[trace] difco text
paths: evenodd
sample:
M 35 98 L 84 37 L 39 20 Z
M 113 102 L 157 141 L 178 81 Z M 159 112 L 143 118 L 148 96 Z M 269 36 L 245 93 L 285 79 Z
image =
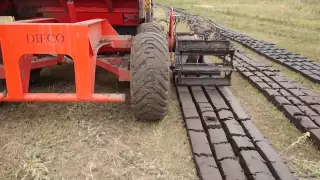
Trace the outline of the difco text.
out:
M 26 37 L 27 39 L 27 43 L 37 43 L 42 44 L 47 43 L 56 44 L 60 44 L 64 42 L 64 37 L 63 35 L 59 33 L 60 34 L 27 34 Z

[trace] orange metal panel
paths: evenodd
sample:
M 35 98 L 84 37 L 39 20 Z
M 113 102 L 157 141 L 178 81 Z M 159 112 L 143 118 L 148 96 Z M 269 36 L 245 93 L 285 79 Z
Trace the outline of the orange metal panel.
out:
M 114 101 L 114 97 L 105 98 L 105 96 L 94 94 L 94 89 L 96 65 L 96 56 L 99 48 L 108 44 L 115 48 L 121 49 L 129 47 L 131 43 L 126 35 L 122 39 L 102 38 L 111 35 L 116 35 L 120 37 L 117 33 L 107 21 L 102 19 L 95 19 L 72 24 L 66 23 L 42 23 L 53 21 L 49 19 L 35 19 L 37 20 L 24 21 L 0 25 L 0 37 L 3 59 L 8 94 L 0 96 L 5 101 L 55 101 L 54 96 L 61 101 L 103 101 L 107 102 Z M 32 59 L 33 54 L 67 54 L 73 58 L 75 70 L 76 95 L 46 94 L 28 94 L 29 79 Z
M 0 99 L 6 101 L 16 102 L 20 101 L 35 102 L 125 102 L 125 95 L 123 94 L 93 94 L 91 97 L 87 98 L 79 98 L 76 94 L 70 93 L 28 93 L 21 96 L 23 97 L 17 98 L 12 98 L 6 97 L 2 94 L 0 94 Z

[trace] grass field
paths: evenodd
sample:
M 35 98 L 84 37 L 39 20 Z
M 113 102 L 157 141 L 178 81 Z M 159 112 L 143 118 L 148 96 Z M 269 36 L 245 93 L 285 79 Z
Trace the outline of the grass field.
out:
M 201 15 L 212 19 L 219 23 L 237 31 L 247 34 L 255 38 L 269 41 L 275 43 L 281 47 L 286 48 L 292 51 L 306 55 L 311 58 L 320 61 L 320 48 L 319 44 L 320 40 L 320 1 L 318 0 L 157 0 L 157 2 L 175 6 L 185 9 L 192 13 Z
M 104 179 L 117 180 L 125 180 L 129 179 L 140 180 L 154 179 L 177 180 L 193 180 L 197 178 L 191 156 L 190 149 L 174 89 L 173 87 L 170 96 L 169 114 L 163 121 L 156 123 L 149 123 L 139 122 L 135 120 L 131 111 L 129 102 L 124 104 L 67 103 L 5 103 L 0 109 L 0 180 L 20 179 L 29 180 L 43 180 L 47 179 L 76 180 L 80 179 L 91 180 L 100 180 Z M 272 21 L 280 21 L 281 17 L 268 17 L 275 20 L 266 20 L 269 11 L 263 5 L 275 6 L 282 3 L 285 7 L 289 1 L 241 1 L 219 1 L 163 0 L 157 2 L 169 3 L 189 10 L 194 13 L 200 13 L 216 20 L 227 26 L 254 36 L 275 42 L 293 50 L 298 47 L 310 57 L 319 57 L 319 49 L 316 45 L 315 40 L 309 43 L 311 35 L 304 40 L 302 35 L 297 39 L 273 35 L 269 34 L 276 31 L 271 28 L 265 31 L 257 24 L 262 23 L 278 24 Z M 278 111 L 256 90 L 246 81 L 237 74 L 234 74 L 232 90 L 260 130 L 272 143 L 279 152 L 283 151 L 299 138 L 302 134 L 292 126 L 284 116 Z M 320 179 L 320 154 L 308 139 L 282 154 L 294 172 L 301 179 Z M 45 91 L 71 92 L 75 90 L 74 83 L 74 74 L 72 66 L 66 65 L 47 69 L 42 74 L 42 85 L 36 88 Z M 97 80 L 96 91 L 122 92 L 129 96 L 129 84 L 117 83 L 115 77 L 111 74 L 99 69 L 97 73 Z M 304 29 L 308 32 L 308 28 L 282 23 L 278 23 L 289 32 Z M 247 27 L 245 22 L 251 22 L 260 10 L 264 16 Z M 314 29 L 310 28 L 310 33 L 314 34 L 319 27 L 319 23 Z M 302 13 L 292 17 L 294 19 L 303 19 Z M 245 11 L 247 7 L 258 7 L 251 12 Z M 319 14 L 315 6 L 310 14 Z M 220 11 L 213 11 L 211 6 L 219 7 Z M 288 22 L 296 22 L 288 17 Z M 186 25 L 182 25 L 181 30 L 186 29 Z M 313 53 L 312 49 L 317 50 L 317 54 Z M 293 1 L 299 5 L 303 2 Z M 163 17 L 162 11 L 157 14 Z M 241 18 L 238 24 L 236 18 Z M 308 9 L 302 8 L 303 13 Z M 237 16 L 242 13 L 248 15 Z M 304 42 L 296 44 L 299 40 Z M 315 15 L 312 18 L 320 17 Z M 293 15 L 296 10 L 292 10 Z M 289 36 L 297 35 L 294 33 Z

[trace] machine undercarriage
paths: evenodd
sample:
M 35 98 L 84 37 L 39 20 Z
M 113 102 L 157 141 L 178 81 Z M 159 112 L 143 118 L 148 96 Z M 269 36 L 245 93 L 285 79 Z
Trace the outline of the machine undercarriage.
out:
M 230 47 L 230 41 L 214 40 L 197 36 L 193 33 L 178 33 L 174 31 L 175 14 L 171 10 L 169 32 L 164 32 L 162 27 L 153 21 L 153 4 L 151 0 L 95 0 L 91 1 L 79 0 L 50 0 L 40 1 L 4 0 L 0 6 L 0 12 L 2 16 L 13 16 L 16 21 L 0 24 L 0 39 L 1 45 L 0 50 L 0 78 L 5 83 L 0 96 L 0 102 L 9 101 L 37 101 L 74 102 L 78 101 L 101 102 L 125 102 L 125 95 L 117 93 L 95 93 L 94 90 L 96 66 L 99 66 L 116 75 L 119 81 L 130 81 L 131 101 L 132 107 L 136 117 L 143 120 L 160 120 L 166 115 L 168 109 L 169 83 L 169 74 L 170 66 L 173 71 L 176 85 L 187 86 L 195 85 L 200 86 L 231 86 L 230 80 L 233 69 L 232 59 L 234 51 Z M 42 68 L 67 63 L 66 59 L 70 59 L 74 62 L 76 93 L 29 93 L 29 83 L 39 76 Z M 221 63 L 208 62 L 207 56 L 215 56 L 222 59 Z

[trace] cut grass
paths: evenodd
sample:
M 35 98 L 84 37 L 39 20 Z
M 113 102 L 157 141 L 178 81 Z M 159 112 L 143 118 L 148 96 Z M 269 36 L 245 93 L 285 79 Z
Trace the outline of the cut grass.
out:
M 212 19 L 221 24 L 242 33 L 247 34 L 257 39 L 264 40 L 275 43 L 282 48 L 286 48 L 294 52 L 303 54 L 320 62 L 320 45 L 319 47 L 320 38 L 319 34 L 320 30 L 320 1 L 316 0 L 258 0 L 260 1 L 252 0 L 199 0 L 157 0 L 158 3 L 162 3 L 185 9 L 192 13 L 201 15 L 208 18 Z
M 174 88 L 170 96 L 169 113 L 165 119 L 157 123 L 140 122 L 135 120 L 129 104 L 101 103 L 5 103 L 0 110 L 0 179 L 40 179 L 85 179 L 160 179 L 183 180 L 188 179 L 192 180 L 197 178 L 185 129 L 182 124 L 182 119 Z M 64 82 L 65 76 L 72 77 L 73 67 L 69 65 L 51 68 L 43 74 L 43 81 L 49 80 L 56 85 L 48 87 L 37 86 L 39 90 L 59 91 L 75 89 L 69 82 L 71 78 Z M 128 94 L 129 90 L 128 84 L 119 84 L 118 89 L 114 87 L 116 83 L 115 76 L 103 70 L 98 69 L 96 80 L 97 84 L 96 92 L 116 91 Z M 56 72 L 54 79 L 48 79 L 47 75 L 52 74 L 48 71 Z

